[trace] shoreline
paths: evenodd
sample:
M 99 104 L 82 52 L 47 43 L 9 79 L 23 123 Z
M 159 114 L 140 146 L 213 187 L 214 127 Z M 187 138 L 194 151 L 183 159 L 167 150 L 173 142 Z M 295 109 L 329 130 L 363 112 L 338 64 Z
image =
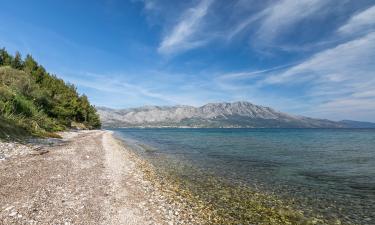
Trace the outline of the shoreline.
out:
M 206 173 L 185 165 L 177 163 L 162 167 L 156 166 L 139 155 L 124 140 L 115 136 L 113 131 L 103 130 L 89 131 L 61 132 L 63 139 L 56 141 L 47 141 L 43 144 L 29 144 L 23 154 L 16 154 L 0 161 L 0 224 L 50 224 L 186 224 L 238 224 L 242 223 L 261 224 L 341 224 L 341 221 L 327 221 L 323 218 L 307 217 L 300 211 L 274 196 L 243 186 L 232 185 Z
M 172 184 L 163 183 L 151 164 L 136 154 L 124 141 L 119 138 L 114 136 L 113 131 L 108 131 L 107 136 L 103 138 L 104 146 L 112 146 L 110 151 L 106 151 L 109 156 L 108 158 L 116 158 L 115 161 L 120 160 L 117 165 L 110 165 L 106 168 L 111 168 L 111 173 L 116 173 L 116 171 L 121 168 L 121 164 L 130 163 L 133 171 L 123 174 L 117 174 L 118 178 L 123 179 L 129 178 L 129 174 L 135 175 L 129 179 L 133 186 L 129 188 L 130 190 L 134 188 L 138 189 L 140 188 L 144 190 L 144 194 L 147 198 L 147 202 L 139 203 L 135 203 L 142 205 L 146 208 L 146 213 L 151 212 L 155 213 L 158 218 L 159 216 L 159 224 L 203 224 L 204 222 L 196 212 L 189 208 L 192 205 L 187 205 L 186 199 L 179 198 L 175 195 Z M 114 224 L 126 224 L 126 221 L 121 221 L 121 223 L 111 223 Z M 118 191 L 127 192 L 126 188 Z M 109 160 L 108 163 L 113 163 L 113 160 Z M 128 223 L 131 224 L 142 224 L 140 223 Z M 121 155 L 123 157 L 117 157 Z M 133 207 L 137 207 L 135 204 Z
M 134 147 L 132 143 L 130 149 L 141 147 L 140 151 L 135 149 L 131 150 L 141 158 L 153 167 L 156 178 L 152 176 L 152 180 L 161 180 L 161 182 L 169 185 L 173 184 L 173 189 L 174 195 L 187 201 L 189 205 L 195 206 L 194 212 L 202 217 L 205 224 L 307 224 L 347 224 L 336 218 L 326 218 L 322 215 L 314 213 L 307 207 L 302 208 L 296 207 L 297 202 L 292 199 L 282 199 L 274 193 L 270 193 L 260 189 L 251 187 L 242 182 L 238 183 L 234 183 L 207 171 L 198 168 L 185 162 L 178 160 L 172 160 L 167 156 L 155 155 L 156 159 L 150 158 L 144 155 L 153 154 L 152 147 L 140 142 Z M 120 138 L 127 145 L 128 140 Z
M 172 195 L 160 190 L 161 186 L 156 185 L 146 178 L 152 173 L 141 159 L 137 158 L 126 146 L 113 136 L 111 131 L 100 130 L 92 131 L 61 132 L 63 139 L 59 142 L 41 147 L 34 144 L 25 145 L 19 144 L 27 150 L 21 154 L 14 154 L 0 161 L 0 224 L 154 224 L 202 224 L 191 212 L 185 213 L 179 202 L 173 200 Z

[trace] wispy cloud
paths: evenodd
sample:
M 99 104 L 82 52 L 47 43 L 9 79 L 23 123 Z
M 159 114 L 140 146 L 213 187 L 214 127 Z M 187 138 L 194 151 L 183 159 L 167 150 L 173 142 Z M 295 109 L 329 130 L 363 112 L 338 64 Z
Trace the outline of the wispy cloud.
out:
M 261 25 L 257 33 L 258 38 L 262 40 L 271 40 L 275 38 L 278 34 L 288 31 L 289 28 L 298 23 L 302 20 L 310 17 L 318 13 L 319 11 L 328 1 L 324 0 L 284 0 L 266 9 L 266 15 L 264 19 L 261 23 Z
M 118 79 L 121 77 L 128 77 L 124 74 L 98 74 L 86 72 L 84 73 L 80 72 L 76 72 L 74 76 L 65 76 L 67 80 L 77 85 L 94 89 L 101 91 L 113 93 L 118 94 L 125 96 L 141 96 L 145 98 L 152 98 L 160 100 L 167 103 L 175 104 L 179 104 L 180 99 L 174 97 L 169 95 L 162 94 L 159 92 L 155 92 L 150 89 L 143 86 L 139 84 L 128 82 L 123 79 Z M 77 78 L 76 74 L 80 74 L 81 75 Z
M 279 34 L 287 31 L 293 26 L 297 24 L 303 20 L 317 14 L 322 7 L 327 4 L 328 1 L 322 0 L 283 0 L 276 3 L 273 3 L 269 5 L 264 9 L 258 13 L 253 14 L 239 22 L 231 32 L 229 32 L 228 39 L 232 39 L 233 37 L 247 29 L 251 25 L 258 26 L 256 34 L 259 40 L 265 41 L 269 41 L 275 38 Z
M 233 94 L 243 93 L 252 98 L 258 100 L 268 103 L 273 106 L 277 106 L 279 101 L 286 103 L 289 101 L 300 106 L 299 111 L 307 115 L 333 119 L 353 118 L 354 115 L 357 119 L 373 120 L 373 114 L 375 111 L 375 93 L 374 89 L 375 85 L 375 64 L 372 62 L 375 57 L 375 31 L 364 36 L 322 51 L 317 53 L 304 61 L 293 65 L 288 65 L 255 71 L 246 71 L 234 73 L 224 74 L 218 77 L 216 81 L 219 87 Z M 287 109 L 293 106 L 280 105 L 280 108 L 286 107 Z M 291 101 L 291 98 L 296 98 L 300 98 Z M 277 99 L 276 102 L 269 98 Z M 290 97 L 287 93 L 293 93 Z
M 278 74 L 270 74 L 267 78 L 260 82 L 263 85 L 267 85 L 286 86 L 293 87 L 297 85 L 305 85 L 305 95 L 317 103 L 310 107 L 314 109 L 309 112 L 317 111 L 323 114 L 323 111 L 331 116 L 335 115 L 343 117 L 349 116 L 348 110 L 353 111 L 367 110 L 368 113 L 362 113 L 365 119 L 369 119 L 375 110 L 373 103 L 369 104 L 371 102 L 375 102 L 375 96 L 373 90 L 375 83 L 375 78 L 374 74 L 375 68 L 373 61 L 375 57 L 375 31 L 365 36 L 334 47 L 316 54 L 304 62 Z
M 153 82 L 131 79 L 136 76 L 140 76 L 139 74 L 117 73 L 99 74 L 88 72 L 71 71 L 65 73 L 64 79 L 77 85 L 79 89 L 89 89 L 101 96 L 109 95 L 110 96 L 116 96 L 117 102 L 114 102 L 121 107 L 130 107 L 144 105 L 178 105 L 182 104 L 198 106 L 213 101 L 220 101 L 225 97 L 222 92 L 215 90 L 210 82 L 197 80 L 190 77 L 186 74 L 179 74 L 181 75 L 163 73 L 151 74 L 147 74 Z M 94 101 L 94 104 L 107 106 L 109 104 L 104 100 Z M 160 80 L 152 77 L 154 76 L 161 77 L 165 77 Z M 164 79 L 168 79 L 168 82 L 163 82 Z
M 267 69 L 261 70 L 241 72 L 228 73 L 220 75 L 218 78 L 218 79 L 223 80 L 233 79 L 246 78 L 251 78 L 256 77 L 263 74 L 267 74 L 274 71 L 278 71 L 294 65 L 296 63 L 292 64 L 283 65 Z
M 190 8 L 184 12 L 182 16 L 175 26 L 172 28 L 171 32 L 166 35 L 163 39 L 158 49 L 159 53 L 165 54 L 176 53 L 176 52 L 193 48 L 203 45 L 205 42 L 205 40 L 201 40 L 196 38 L 195 36 L 201 27 L 203 19 L 206 15 L 208 11 L 210 6 L 214 0 L 202 0 L 197 6 Z
M 226 37 L 227 40 L 231 40 L 232 39 L 237 35 L 244 31 L 245 30 L 251 25 L 258 21 L 267 14 L 267 10 L 264 10 L 254 15 L 252 15 L 245 19 L 241 21 L 236 25 L 235 24 L 235 28 L 229 31 L 227 36 Z
M 326 81 L 335 82 L 360 79 L 364 80 L 369 79 L 375 79 L 373 73 L 375 66 L 372 61 L 375 56 L 375 31 L 364 37 L 353 40 L 316 54 L 306 61 L 282 73 L 268 77 L 265 81 L 270 84 L 292 82 L 297 82 L 309 80 L 313 80 L 319 78 Z
M 158 47 L 158 52 L 165 55 L 177 53 L 203 46 L 215 40 L 226 41 L 233 41 L 235 37 L 245 32 L 255 45 L 260 44 L 272 45 L 274 40 L 290 32 L 295 26 L 304 21 L 313 17 L 317 17 L 327 10 L 333 10 L 326 6 L 333 3 L 325 0 L 286 0 L 265 2 L 261 3 L 254 1 L 237 1 L 237 3 L 215 0 L 201 0 L 198 4 L 183 11 L 172 28 L 165 28 L 169 30 L 163 37 L 161 42 Z M 161 8 L 160 3 L 156 5 L 155 0 L 143 0 L 146 9 Z M 170 15 L 171 8 L 166 9 Z M 208 16 L 209 11 L 213 16 Z M 212 6 L 215 1 L 215 7 Z M 169 16 L 168 20 L 172 20 Z
M 367 32 L 375 29 L 375 5 L 371 7 L 370 7 L 365 10 L 358 13 L 351 17 L 349 21 L 338 29 L 338 32 L 342 34 L 350 34 L 350 35 Z

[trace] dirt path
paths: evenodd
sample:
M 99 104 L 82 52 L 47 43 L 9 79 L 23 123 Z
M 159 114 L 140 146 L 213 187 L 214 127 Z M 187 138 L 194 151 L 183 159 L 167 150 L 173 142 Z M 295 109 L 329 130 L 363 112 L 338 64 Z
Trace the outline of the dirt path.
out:
M 0 166 L 0 224 L 126 224 L 168 224 L 154 207 L 148 205 L 151 184 L 142 178 L 142 173 L 136 168 L 135 164 L 119 142 L 113 138 L 109 131 L 84 131 L 75 133 L 65 133 L 63 142 L 57 146 L 43 148 L 49 152 L 45 154 L 29 154 L 1 161 Z

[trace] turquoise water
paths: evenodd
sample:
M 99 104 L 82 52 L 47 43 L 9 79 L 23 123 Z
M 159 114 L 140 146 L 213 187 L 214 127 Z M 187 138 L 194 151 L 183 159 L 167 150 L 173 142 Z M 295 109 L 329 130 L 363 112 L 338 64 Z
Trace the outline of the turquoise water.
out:
M 311 207 L 314 212 L 330 217 L 337 217 L 344 221 L 359 224 L 375 224 L 375 129 L 369 129 L 132 129 L 115 129 L 116 134 L 135 147 L 147 145 L 153 152 L 143 152 L 144 157 L 153 158 L 162 155 L 168 158 L 185 161 L 234 183 L 240 182 L 265 191 L 275 193 L 282 198 L 291 199 L 296 199 L 301 208 Z

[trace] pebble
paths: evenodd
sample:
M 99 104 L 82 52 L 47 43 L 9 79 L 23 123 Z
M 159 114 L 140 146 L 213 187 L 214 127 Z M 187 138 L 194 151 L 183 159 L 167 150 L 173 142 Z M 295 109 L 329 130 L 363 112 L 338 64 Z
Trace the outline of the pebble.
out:
M 14 211 L 10 213 L 9 216 L 12 217 L 16 215 L 17 213 L 18 212 Z
M 8 211 L 12 209 L 13 207 L 14 209 L 14 206 L 10 206 L 6 208 L 5 207 L 5 211 Z
M 6 142 L 0 141 L 0 161 L 2 161 L 15 156 L 20 156 L 28 154 L 32 149 L 29 146 L 22 144 L 14 142 Z

